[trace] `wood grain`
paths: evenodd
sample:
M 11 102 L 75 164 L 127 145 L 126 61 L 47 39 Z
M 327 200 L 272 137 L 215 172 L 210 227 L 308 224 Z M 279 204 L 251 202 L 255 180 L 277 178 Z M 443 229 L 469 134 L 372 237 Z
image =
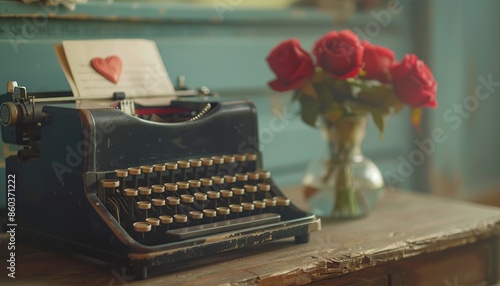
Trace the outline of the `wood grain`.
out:
M 107 265 L 97 264 L 73 255 L 66 255 L 34 250 L 26 246 L 19 245 L 17 249 L 17 276 L 15 285 L 67 285 L 121 285 L 126 283 L 133 285 L 300 285 L 341 276 L 345 274 L 407 258 L 470 244 L 499 235 L 500 209 L 496 208 L 436 197 L 403 192 L 387 192 L 375 211 L 365 218 L 345 221 L 323 221 L 322 231 L 312 234 L 310 243 L 296 246 L 291 238 L 255 246 L 168 267 L 168 274 L 159 274 L 143 281 L 129 281 L 127 277 Z M 299 190 L 286 190 L 289 197 L 300 199 Z M 0 284 L 6 281 L 5 267 L 3 268 Z M 6 257 L 4 240 L 2 238 L 2 257 Z M 374 285 L 379 285 L 379 281 L 375 280 Z

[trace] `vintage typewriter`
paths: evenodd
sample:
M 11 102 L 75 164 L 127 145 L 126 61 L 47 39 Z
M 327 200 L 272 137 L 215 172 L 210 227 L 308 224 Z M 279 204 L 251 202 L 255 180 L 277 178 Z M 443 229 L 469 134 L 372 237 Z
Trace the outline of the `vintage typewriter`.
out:
M 162 269 L 164 265 L 293 236 L 296 243 L 308 242 L 310 232 L 320 230 L 320 219 L 295 207 L 273 182 L 270 172 L 262 169 L 262 158 L 255 143 L 258 136 L 255 106 L 247 100 L 224 100 L 199 92 L 190 96 L 179 96 L 163 106 L 141 106 L 120 94 L 113 95 L 117 104 L 104 105 L 81 104 L 84 99 L 75 100 L 69 92 L 47 93 L 29 93 L 15 82 L 8 82 L 8 92 L 0 97 L 3 142 L 20 145 L 19 155 L 6 158 L 6 174 L 16 174 L 16 221 L 20 237 L 39 245 L 74 251 L 126 268 L 129 273 L 139 279 L 146 278 L 151 270 Z

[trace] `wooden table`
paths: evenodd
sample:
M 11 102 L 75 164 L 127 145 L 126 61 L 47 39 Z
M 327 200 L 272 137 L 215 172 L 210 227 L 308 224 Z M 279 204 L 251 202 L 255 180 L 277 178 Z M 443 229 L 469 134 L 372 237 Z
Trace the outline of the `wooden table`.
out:
M 316 285 L 434 285 L 452 286 L 465 285 L 492 285 L 498 281 L 499 233 L 500 209 L 437 197 L 401 192 L 386 192 L 385 196 L 373 213 L 363 219 L 344 221 L 322 221 L 322 231 L 312 234 L 310 243 L 296 246 L 291 239 L 271 242 L 173 266 L 169 270 L 169 274 L 158 275 L 146 280 L 136 281 L 106 265 L 96 263 L 87 259 L 37 250 L 18 244 L 16 251 L 16 279 L 6 278 L 4 263 L 6 255 L 5 234 L 2 238 L 2 274 L 0 284 L 7 282 L 17 285 L 229 285 L 298 285 L 312 283 Z M 290 197 L 298 196 L 298 190 L 286 190 Z

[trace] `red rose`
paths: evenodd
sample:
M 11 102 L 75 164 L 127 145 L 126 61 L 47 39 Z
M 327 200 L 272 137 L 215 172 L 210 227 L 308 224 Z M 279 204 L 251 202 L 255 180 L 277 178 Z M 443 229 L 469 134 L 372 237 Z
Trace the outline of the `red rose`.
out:
M 313 52 L 316 57 L 318 66 L 335 77 L 344 79 L 357 76 L 361 68 L 364 47 L 362 47 L 356 34 L 349 30 L 345 30 L 340 32 L 333 31 L 328 33 L 318 40 L 314 45 Z
M 390 79 L 388 75 L 389 71 L 393 64 L 395 60 L 395 56 L 394 52 L 390 49 L 381 46 L 377 46 L 372 44 L 367 41 L 363 41 L 361 44 L 364 48 L 364 53 L 363 58 L 364 66 L 363 68 L 366 74 L 362 79 L 369 79 L 377 80 L 383 83 L 389 83 Z
M 270 67 L 277 77 L 276 79 L 268 83 L 272 89 L 280 92 L 295 89 L 298 87 L 314 74 L 314 64 L 311 57 L 300 45 L 299 41 L 296 39 L 291 39 L 281 43 L 273 49 L 267 57 L 267 61 Z
M 412 107 L 428 107 L 433 108 L 437 107 L 436 97 L 437 89 L 437 84 L 429 67 L 414 54 L 407 54 L 401 62 L 393 66 L 390 71 L 392 78 L 392 83 L 396 96 L 404 103 Z

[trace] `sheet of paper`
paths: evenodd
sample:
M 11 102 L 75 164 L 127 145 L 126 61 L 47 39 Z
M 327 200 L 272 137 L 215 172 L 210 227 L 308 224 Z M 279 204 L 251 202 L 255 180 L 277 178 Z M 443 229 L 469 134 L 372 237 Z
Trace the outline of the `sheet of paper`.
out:
M 174 88 L 166 70 L 156 45 L 153 41 L 141 39 L 111 39 L 109 40 L 79 40 L 62 42 L 62 50 L 56 46 L 56 52 L 73 91 L 75 97 L 95 97 L 112 96 L 114 92 L 125 92 L 127 97 L 166 96 L 174 94 Z M 122 68 L 118 83 L 113 83 L 95 70 L 91 63 L 92 59 L 97 57 L 105 59 L 110 56 L 118 56 L 121 60 Z M 62 57 L 63 51 L 66 63 Z

